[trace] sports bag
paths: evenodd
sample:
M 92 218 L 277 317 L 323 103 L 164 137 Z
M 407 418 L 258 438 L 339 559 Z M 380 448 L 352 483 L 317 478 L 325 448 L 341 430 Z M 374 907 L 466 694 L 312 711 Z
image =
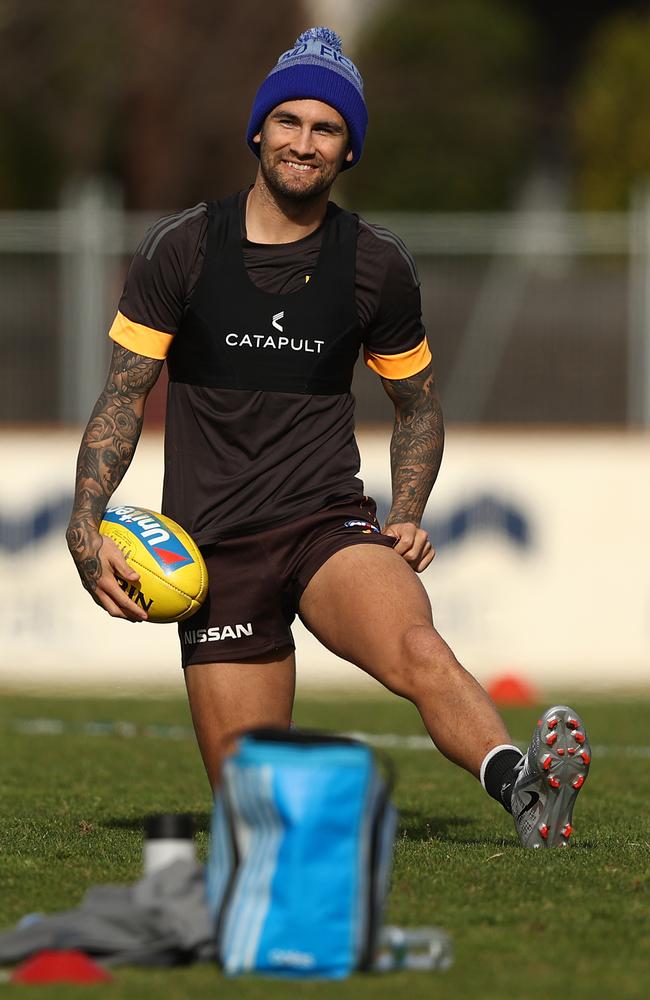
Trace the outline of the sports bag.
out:
M 369 747 L 352 739 L 315 733 L 257 730 L 245 734 L 224 766 L 222 784 L 215 797 L 207 878 L 207 899 L 217 925 L 217 951 L 226 974 L 256 973 L 294 977 L 342 978 L 355 970 L 372 967 L 388 884 L 398 814 L 389 799 L 392 780 L 384 778 Z

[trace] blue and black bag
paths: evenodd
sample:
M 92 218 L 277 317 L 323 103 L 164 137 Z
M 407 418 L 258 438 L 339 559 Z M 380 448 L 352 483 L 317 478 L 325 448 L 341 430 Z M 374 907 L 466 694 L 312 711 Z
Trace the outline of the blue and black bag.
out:
M 390 801 L 391 779 L 383 776 L 369 747 L 355 740 L 314 733 L 259 730 L 245 734 L 224 767 L 222 784 L 215 798 L 208 869 L 208 901 L 216 921 L 219 959 L 226 974 L 256 973 L 294 977 L 341 978 L 356 970 L 372 967 L 388 884 L 397 819 L 396 811 Z

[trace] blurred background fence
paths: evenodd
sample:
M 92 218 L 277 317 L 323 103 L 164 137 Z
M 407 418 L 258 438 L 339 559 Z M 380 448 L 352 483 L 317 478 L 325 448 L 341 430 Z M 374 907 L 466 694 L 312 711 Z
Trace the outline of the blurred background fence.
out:
M 382 223 L 399 234 L 415 254 L 422 285 L 423 316 L 434 354 L 446 415 L 454 423 L 650 426 L 650 195 L 642 190 L 628 212 L 579 212 L 526 209 L 505 213 L 368 213 L 369 221 Z M 110 347 L 106 334 L 116 309 L 130 256 L 159 212 L 123 211 L 111 186 L 92 180 L 68 190 L 60 209 L 45 211 L 7 211 L 0 213 L 0 294 L 3 304 L 0 344 L 0 421 L 66 424 L 85 422 L 104 379 Z M 354 387 L 361 424 L 389 419 L 390 407 L 375 379 L 360 366 Z M 160 421 L 165 404 L 162 384 L 149 408 L 149 427 Z
M 243 139 L 254 93 L 278 57 L 309 24 L 327 24 L 339 32 L 363 76 L 371 121 L 360 165 L 337 181 L 335 200 L 398 233 L 414 253 L 421 280 L 423 316 L 432 347 L 448 430 L 444 466 L 423 520 L 439 554 L 424 579 L 441 630 L 462 660 L 482 679 L 511 667 L 539 683 L 647 685 L 650 656 L 650 520 L 650 186 L 650 0 L 593 0 L 588 4 L 550 4 L 544 0 L 242 0 L 119 0 L 91 5 L 82 0 L 2 0 L 0 15 L 0 683 L 106 682 L 178 680 L 175 629 L 144 629 L 125 643 L 122 629 L 92 605 L 78 580 L 64 542 L 80 433 L 105 378 L 110 348 L 107 332 L 117 307 L 131 255 L 154 219 L 251 184 L 257 164 Z M 378 379 L 360 363 L 354 381 L 364 482 L 384 512 L 390 502 L 389 437 L 393 411 Z M 164 373 L 148 403 L 144 438 L 115 500 L 159 507 L 165 384 Z M 301 663 L 330 679 L 345 672 L 297 627 Z

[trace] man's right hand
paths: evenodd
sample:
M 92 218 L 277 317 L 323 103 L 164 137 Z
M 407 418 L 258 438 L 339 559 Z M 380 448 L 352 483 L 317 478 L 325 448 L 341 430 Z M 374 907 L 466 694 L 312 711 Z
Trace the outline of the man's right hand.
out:
M 164 361 L 135 353 L 114 342 L 109 372 L 103 389 L 95 405 L 82 439 L 77 460 L 74 504 L 66 536 L 69 548 L 84 586 L 98 604 L 112 616 L 135 622 L 147 619 L 147 613 L 128 597 L 116 579 L 116 573 L 127 585 L 139 582 L 139 574 L 129 567 L 123 554 L 113 542 L 99 533 L 98 527 L 106 505 L 128 469 L 140 435 L 146 399 L 160 372 Z
M 68 545 L 83 585 L 95 602 L 112 616 L 134 622 L 144 621 L 148 617 L 145 611 L 129 598 L 118 582 L 116 575 L 129 583 L 138 583 L 140 575 L 130 567 L 121 551 L 112 539 L 102 535 L 96 530 L 71 524 L 66 534 Z

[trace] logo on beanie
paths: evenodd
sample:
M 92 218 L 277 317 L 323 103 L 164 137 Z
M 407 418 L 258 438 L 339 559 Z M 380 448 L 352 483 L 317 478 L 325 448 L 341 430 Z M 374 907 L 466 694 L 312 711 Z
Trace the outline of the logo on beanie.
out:
M 353 62 L 342 54 L 342 41 L 338 35 L 330 29 L 323 27 L 309 29 L 296 40 L 294 47 L 281 55 L 278 61 L 278 66 L 289 60 L 298 58 L 307 54 L 315 60 L 321 59 L 332 61 L 345 68 L 355 79 L 359 88 L 363 87 L 362 77 Z

